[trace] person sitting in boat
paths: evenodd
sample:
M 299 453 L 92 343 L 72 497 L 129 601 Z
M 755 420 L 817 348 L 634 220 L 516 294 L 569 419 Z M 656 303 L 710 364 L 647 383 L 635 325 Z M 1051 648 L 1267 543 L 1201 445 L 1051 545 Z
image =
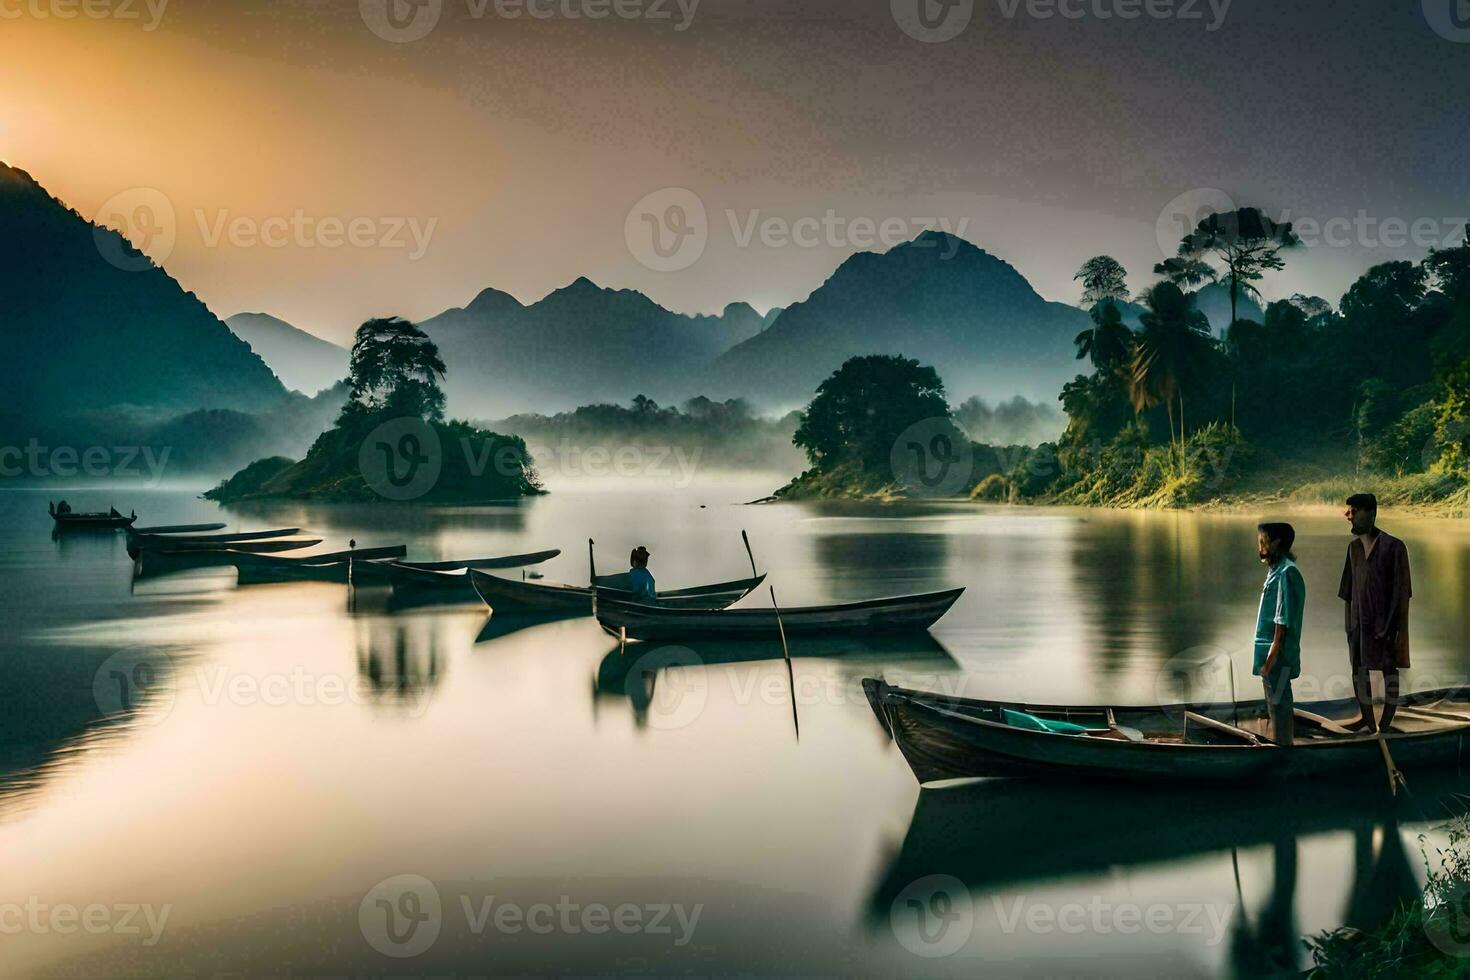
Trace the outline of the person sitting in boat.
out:
M 629 578 L 631 592 L 639 599 L 652 602 L 656 600 L 655 580 L 647 567 L 651 555 L 647 548 L 640 545 L 631 552 Z
M 70 514 L 72 509 L 68 502 L 63 499 L 56 505 L 55 512 L 57 514 Z
M 1306 598 L 1305 580 L 1291 551 L 1296 534 L 1292 525 L 1285 523 L 1263 523 L 1258 526 L 1258 557 L 1269 568 L 1261 597 L 1255 633 L 1253 673 L 1262 679 L 1272 740 L 1283 746 L 1291 746 L 1294 736 L 1294 699 L 1291 682 L 1300 675 L 1300 646 Z

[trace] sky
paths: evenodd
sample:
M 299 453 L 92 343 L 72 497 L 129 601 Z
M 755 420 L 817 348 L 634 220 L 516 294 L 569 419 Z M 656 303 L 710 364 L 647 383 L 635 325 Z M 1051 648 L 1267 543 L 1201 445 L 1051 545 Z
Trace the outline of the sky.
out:
M 431 316 L 493 286 L 529 302 L 584 275 L 605 286 L 637 289 L 678 312 L 713 312 L 742 299 L 762 309 L 803 299 L 851 253 L 888 247 L 930 226 L 951 230 L 1016 266 L 1046 298 L 1076 303 L 1075 269 L 1092 254 L 1114 254 L 1141 290 L 1190 217 L 1224 205 L 1254 205 L 1298 224 L 1309 244 L 1263 284 L 1268 299 L 1308 291 L 1335 300 L 1367 266 L 1461 243 L 1470 206 L 1470 5 L 1463 0 L 1344 3 L 1331 0 L 524 0 L 0 0 L 0 160 L 25 170 L 77 211 L 126 230 L 219 315 L 263 310 L 340 343 L 371 315 Z

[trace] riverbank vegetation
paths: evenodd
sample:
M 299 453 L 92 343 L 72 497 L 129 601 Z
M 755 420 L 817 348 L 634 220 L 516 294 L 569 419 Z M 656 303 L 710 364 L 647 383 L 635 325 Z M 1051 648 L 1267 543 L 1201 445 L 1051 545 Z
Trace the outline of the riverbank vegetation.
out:
M 1153 267 L 1154 281 L 1129 302 L 1128 271 L 1107 255 L 1087 260 L 1077 274 L 1092 324 L 1075 338 L 1076 356 L 1089 368 L 1064 386 L 1059 397 L 1066 424 L 1060 436 L 1019 454 L 975 444 L 976 467 L 964 490 L 976 499 L 1129 507 L 1178 507 L 1260 502 L 1339 503 L 1351 491 L 1373 489 L 1385 503 L 1470 512 L 1470 246 L 1433 250 L 1422 262 L 1396 261 L 1372 267 L 1336 304 L 1301 294 L 1265 305 L 1260 321 L 1238 317 L 1218 336 L 1197 306 L 1197 290 L 1218 283 L 1231 299 L 1232 314 L 1260 293 L 1257 285 L 1302 245 L 1289 223 L 1276 223 L 1255 208 L 1206 216 L 1179 244 L 1178 255 Z M 800 484 L 823 496 L 886 495 L 896 488 L 882 477 L 893 446 L 853 441 L 842 451 L 801 441 L 813 420 L 839 404 L 823 394 L 859 357 L 826 381 L 803 416 L 797 439 L 822 477 L 805 475 Z M 927 406 L 934 418 L 955 420 L 940 398 Z M 879 397 L 899 397 L 897 414 L 912 413 L 901 396 L 885 390 Z M 846 405 L 855 418 L 877 403 Z M 933 390 L 938 377 L 905 382 Z M 1124 308 L 1137 311 L 1135 327 L 1125 319 Z
M 265 497 L 340 501 L 383 500 L 464 503 L 511 499 L 541 492 L 531 458 L 522 439 L 482 429 L 468 422 L 444 420 L 445 397 L 440 385 L 446 370 L 434 344 L 413 323 L 397 318 L 369 320 L 358 329 L 351 356 L 349 395 L 333 426 L 320 434 L 300 462 L 279 456 L 255 461 L 204 495 L 224 503 Z

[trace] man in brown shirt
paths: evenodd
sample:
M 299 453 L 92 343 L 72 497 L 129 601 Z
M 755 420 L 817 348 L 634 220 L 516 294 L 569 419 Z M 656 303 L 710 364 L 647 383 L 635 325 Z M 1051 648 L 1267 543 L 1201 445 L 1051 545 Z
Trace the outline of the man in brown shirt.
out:
M 1412 592 L 1409 559 L 1405 543 L 1376 527 L 1377 501 L 1373 494 L 1361 493 L 1348 498 L 1346 515 L 1355 539 L 1350 543 L 1338 596 L 1346 602 L 1345 620 L 1355 695 L 1360 707 L 1360 719 L 1348 727 L 1387 730 L 1395 713 L 1399 695 L 1399 669 L 1410 667 L 1408 615 Z M 1381 671 L 1384 677 L 1384 709 L 1381 722 L 1374 722 L 1369 671 Z

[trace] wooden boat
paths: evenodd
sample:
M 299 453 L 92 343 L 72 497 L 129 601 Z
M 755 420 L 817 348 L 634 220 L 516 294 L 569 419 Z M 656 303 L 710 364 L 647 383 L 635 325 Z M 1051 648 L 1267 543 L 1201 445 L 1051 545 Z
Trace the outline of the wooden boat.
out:
M 281 538 L 232 542 L 184 541 L 163 545 L 148 544 L 140 547 L 130 543 L 128 547 L 128 554 L 136 560 L 141 555 L 151 551 L 164 551 L 173 553 L 200 552 L 212 552 L 226 550 L 263 554 L 297 550 L 320 544 L 322 539 L 312 538 Z
M 651 606 L 604 598 L 600 589 L 595 613 L 601 626 L 610 634 L 640 640 L 665 640 L 695 637 L 737 639 L 778 638 L 783 628 L 786 636 L 847 633 L 896 633 L 925 631 L 943 616 L 965 590 L 961 588 L 932 593 L 879 599 L 851 603 L 784 609 L 778 615 L 773 608 L 698 610 Z
M 1270 741 L 1263 700 L 1197 707 L 1185 704 L 1135 707 L 1041 705 L 961 698 L 894 687 L 877 678 L 862 682 L 870 704 L 921 783 L 968 777 L 1058 778 L 1151 783 L 1155 785 L 1295 780 L 1370 771 L 1387 778 L 1387 758 L 1404 772 L 1458 762 L 1464 737 L 1470 734 L 1470 690 L 1445 689 L 1405 695 L 1393 722 L 1398 731 L 1377 735 L 1351 733 L 1341 724 L 1359 716 L 1356 702 L 1350 699 L 1297 703 L 1294 746 L 1284 747 Z
M 245 544 L 289 537 L 300 533 L 300 527 L 225 534 L 144 534 L 128 532 L 128 552 L 135 559 L 138 552 L 149 549 L 177 550 L 232 548 Z
M 68 511 L 58 512 L 54 503 L 48 503 L 48 511 L 58 529 L 112 529 L 129 527 L 138 519 L 135 512 L 128 516 L 124 516 L 113 507 L 107 512 L 81 513 Z
M 287 557 L 228 551 L 229 563 L 237 567 L 238 583 L 242 585 L 302 581 L 318 581 L 346 584 L 352 581 L 356 570 L 377 561 L 403 558 L 408 549 L 403 545 L 358 549 L 297 557 Z
M 469 569 L 497 569 L 525 567 L 542 563 L 560 555 L 559 548 L 544 551 L 514 555 L 459 560 L 420 562 L 397 560 L 362 562 L 355 569 L 354 583 L 359 584 L 377 584 L 390 585 L 397 589 L 420 589 L 463 593 L 467 601 L 473 601 L 476 595 L 468 574 Z
M 568 612 L 591 614 L 593 610 L 592 588 L 554 583 L 519 581 L 486 574 L 473 569 L 469 572 L 474 589 L 494 612 Z M 766 576 L 659 592 L 657 608 L 716 609 L 731 605 L 759 586 Z M 631 591 L 603 586 L 603 582 L 624 583 L 625 575 L 599 577 L 598 600 L 619 601 L 638 606 Z
M 215 546 L 181 546 L 177 548 L 149 548 L 128 552 L 134 559 L 134 573 L 141 577 L 183 570 L 234 565 L 240 556 L 267 557 L 280 552 L 307 548 L 321 543 L 319 539 L 303 538 L 236 543 L 232 549 Z
M 189 525 L 153 526 L 140 528 L 134 527 L 130 529 L 130 534 L 135 535 L 162 534 L 192 534 L 216 531 L 224 529 L 227 525 L 223 522 L 215 522 Z

